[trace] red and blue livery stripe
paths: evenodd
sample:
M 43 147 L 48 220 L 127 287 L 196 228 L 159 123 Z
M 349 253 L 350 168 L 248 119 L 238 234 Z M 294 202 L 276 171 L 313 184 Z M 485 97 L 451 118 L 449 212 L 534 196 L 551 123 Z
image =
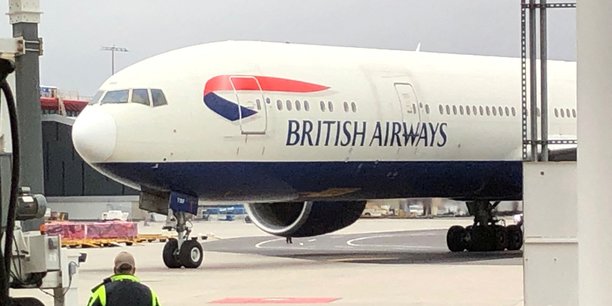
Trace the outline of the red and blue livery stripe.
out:
M 257 111 L 241 106 L 238 103 L 225 99 L 214 92 L 218 91 L 250 91 L 277 92 L 302 93 L 309 93 L 321 91 L 328 89 L 329 87 L 306 82 L 282 78 L 263 76 L 239 76 L 221 75 L 212 78 L 206 82 L 204 90 L 204 102 L 206 106 L 219 115 L 231 121 L 235 121 L 241 118 L 245 118 L 257 114 Z

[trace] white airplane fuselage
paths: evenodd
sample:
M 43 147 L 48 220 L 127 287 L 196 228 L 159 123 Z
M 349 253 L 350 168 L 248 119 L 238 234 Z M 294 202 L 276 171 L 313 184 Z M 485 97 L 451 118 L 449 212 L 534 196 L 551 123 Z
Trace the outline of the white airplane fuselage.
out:
M 100 87 L 101 95 L 78 117 L 73 129 L 74 146 L 85 160 L 106 175 L 138 189 L 173 191 L 196 196 L 203 200 L 259 202 L 276 202 L 322 200 L 349 200 L 420 197 L 445 197 L 458 199 L 517 200 L 522 198 L 521 70 L 519 60 L 506 58 L 255 42 L 220 42 L 190 47 L 162 54 L 128 67 L 110 78 Z M 576 139 L 575 63 L 549 62 L 549 137 L 553 139 Z M 161 89 L 167 103 L 154 107 L 153 97 Z M 145 100 L 135 104 L 137 94 L 144 93 Z

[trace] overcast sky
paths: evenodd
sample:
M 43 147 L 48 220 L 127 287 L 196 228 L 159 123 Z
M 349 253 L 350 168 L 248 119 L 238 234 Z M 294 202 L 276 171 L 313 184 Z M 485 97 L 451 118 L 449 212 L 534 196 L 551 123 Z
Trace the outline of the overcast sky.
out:
M 44 54 L 41 58 L 41 84 L 57 86 L 65 90 L 78 90 L 81 95 L 92 95 L 111 72 L 111 55 L 100 47 L 114 45 L 127 48 L 130 52 L 116 54 L 116 71 L 150 56 L 181 47 L 222 40 L 255 40 L 412 50 L 420 43 L 423 51 L 492 55 L 520 57 L 520 13 L 519 0 L 261 0 L 184 0 L 180 1 L 146 0 L 112 0 L 96 1 L 74 0 L 41 0 L 42 18 L 39 31 L 44 40 Z M 575 11 L 571 9 L 557 9 L 549 14 L 549 54 L 551 58 L 575 60 Z M 6 37 L 13 35 L 6 15 L 5 26 L 0 27 L 0 36 Z M 8 12 L 8 1 L 4 1 L 0 13 Z

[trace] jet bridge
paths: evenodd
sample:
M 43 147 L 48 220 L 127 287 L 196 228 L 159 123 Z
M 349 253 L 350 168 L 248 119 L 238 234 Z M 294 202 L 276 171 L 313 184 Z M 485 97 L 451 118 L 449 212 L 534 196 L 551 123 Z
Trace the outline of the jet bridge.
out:
M 577 191 L 576 160 L 577 140 L 552 141 L 548 139 L 548 116 L 547 51 L 547 15 L 549 9 L 560 8 L 575 8 L 576 3 L 549 3 L 545 0 L 522 0 L 521 5 L 522 123 L 523 153 L 524 241 L 524 297 L 525 305 L 578 305 L 578 284 Z M 538 33 L 540 50 L 539 72 L 537 65 L 537 37 Z M 536 28 L 537 13 L 539 13 L 539 34 Z M 552 160 L 563 160 L 565 156 L 565 162 L 552 162 Z
M 552 8 L 574 8 L 574 3 L 551 3 L 522 0 L 523 114 L 524 172 L 525 243 L 524 248 L 524 305 L 612 305 L 612 291 L 608 288 L 612 280 L 612 240 L 609 234 L 612 206 L 608 202 L 612 195 L 612 171 L 610 155 L 612 147 L 609 141 L 612 124 L 611 116 L 612 78 L 612 39 L 609 32 L 612 27 L 612 2 L 605 0 L 582 1 L 577 11 L 577 67 L 578 137 L 582 146 L 576 162 L 548 162 L 550 146 L 555 144 L 547 139 L 547 117 L 541 119 L 541 130 L 538 132 L 536 116 L 531 117 L 531 130 L 527 130 L 527 85 L 531 86 L 530 109 L 532 114 L 537 110 L 536 27 L 536 11 L 540 12 L 541 88 L 541 114 L 546 115 L 547 90 L 546 81 L 546 10 Z M 526 19 L 529 11 L 530 61 L 530 82 L 527 81 L 526 42 Z

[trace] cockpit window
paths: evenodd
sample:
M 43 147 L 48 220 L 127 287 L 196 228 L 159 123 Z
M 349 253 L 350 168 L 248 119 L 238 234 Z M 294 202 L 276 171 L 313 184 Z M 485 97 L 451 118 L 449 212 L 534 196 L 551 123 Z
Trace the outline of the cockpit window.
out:
M 153 105 L 154 107 L 164 105 L 168 104 L 167 103 L 164 93 L 159 89 L 151 89 L 151 93 Z
M 125 89 L 127 90 L 123 90 L 109 91 L 105 94 L 103 99 L 101 100 L 101 104 L 120 103 L 126 103 L 128 102 L 129 90 Z
M 104 92 L 105 91 L 98 91 L 94 96 L 89 103 L 89 105 L 93 105 L 98 103 Z
M 132 92 L 131 102 L 136 103 L 147 105 L 147 106 L 150 105 L 149 98 L 148 90 L 146 89 L 133 89 Z

